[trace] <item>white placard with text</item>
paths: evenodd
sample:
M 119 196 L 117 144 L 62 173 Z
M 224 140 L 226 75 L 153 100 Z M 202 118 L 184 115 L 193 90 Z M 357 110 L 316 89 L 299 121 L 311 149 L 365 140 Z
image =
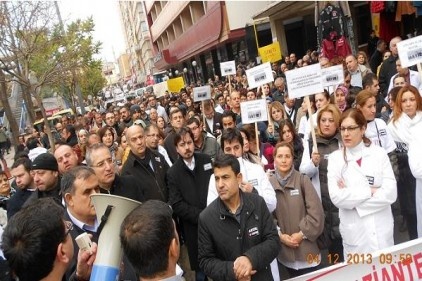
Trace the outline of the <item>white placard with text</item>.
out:
M 397 44 L 398 53 L 400 58 L 402 68 L 403 67 L 409 67 L 418 63 L 422 63 L 422 35 L 413 38 L 402 41 L 398 43 Z
M 336 86 L 340 84 L 344 83 L 344 77 L 343 66 L 341 65 L 337 65 L 330 67 L 321 69 L 322 77 L 322 81 L 323 87 Z
M 324 90 L 322 82 L 321 73 L 321 69 L 320 64 L 315 64 L 303 67 L 291 70 L 285 72 L 289 97 L 290 98 L 297 98 L 318 93 L 323 92 Z
M 221 75 L 223 76 L 234 75 L 236 74 L 236 70 L 235 61 L 225 61 L 227 62 L 222 62 L 220 63 Z
M 272 72 L 271 65 L 268 61 L 267 63 L 262 64 L 247 70 L 246 71 L 247 78 L 249 86 L 250 89 L 254 88 L 258 88 L 260 86 L 270 82 L 274 81 L 274 78 Z
M 205 86 L 197 87 L 193 88 L 194 100 L 194 102 L 209 100 L 211 99 L 211 89 L 209 85 Z
M 264 99 L 259 99 L 257 100 L 247 101 L 240 103 L 241 109 L 242 124 L 248 124 L 256 122 L 265 121 L 267 121 L 268 117 L 266 100 Z

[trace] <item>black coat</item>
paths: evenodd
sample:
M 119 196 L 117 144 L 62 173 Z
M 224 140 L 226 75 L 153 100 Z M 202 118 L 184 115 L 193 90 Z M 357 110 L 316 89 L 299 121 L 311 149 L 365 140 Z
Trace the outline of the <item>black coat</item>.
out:
M 280 241 L 273 219 L 269 212 L 266 204 L 263 198 L 256 194 L 252 193 L 244 193 L 240 191 L 243 201 L 243 206 L 240 215 L 240 225 L 233 214 L 229 213 L 222 201 L 218 198 L 211 203 L 200 215 L 198 229 L 198 256 L 200 267 L 204 273 L 215 281 L 224 280 L 235 280 L 233 268 L 233 263 L 238 257 L 243 255 L 248 257 L 252 264 L 252 268 L 258 271 L 253 275 L 251 280 L 257 280 L 262 281 L 273 280 L 270 264 L 277 256 L 281 248 Z
M 26 189 L 21 189 L 17 188 L 15 194 L 8 200 L 7 207 L 7 214 L 8 220 L 21 209 L 24 204 L 33 193 L 33 191 L 30 191 Z
M 379 82 L 380 90 L 383 95 L 383 97 L 386 97 L 388 93 L 387 93 L 391 78 L 397 73 L 396 66 L 396 61 L 399 57 L 390 56 L 388 59 L 384 60 L 380 69 L 379 76 Z
M 164 141 L 164 148 L 165 148 L 172 163 L 176 162 L 177 158 L 178 160 L 178 155 L 175 144 L 174 143 L 175 134 L 176 134 L 174 129 L 171 129 L 168 133 Z
M 54 200 L 58 205 L 63 207 L 62 202 L 61 190 L 60 188 L 61 178 L 59 177 L 56 185 L 53 189 L 46 191 L 35 190 L 29 197 L 24 204 L 23 207 L 25 207 L 33 203 L 38 199 L 45 198 L 53 198 Z
M 167 174 L 170 203 L 176 216 L 178 217 L 181 224 L 188 251 L 190 264 L 192 270 L 197 270 L 199 266 L 197 257 L 198 255 L 198 221 L 201 211 L 206 208 L 207 202 L 208 189 L 209 181 L 213 171 L 211 159 L 208 155 L 200 153 L 194 153 L 195 167 L 193 171 L 188 168 L 182 158 L 179 158 L 169 170 Z
M 206 123 L 205 121 L 205 131 L 210 133 L 217 137 L 219 134 L 216 133 L 216 130 L 218 130 L 222 131 L 223 128 L 222 123 L 222 114 L 218 112 L 214 112 L 213 123 L 213 131 L 211 131 L 209 126 L 207 121 Z
M 122 172 L 122 176 L 126 175 L 130 175 L 134 176 L 138 183 L 142 187 L 144 198 L 144 200 L 149 200 L 151 199 L 160 200 L 164 202 L 168 202 L 168 190 L 166 180 L 166 174 L 169 168 L 167 163 L 162 155 L 147 148 L 146 147 L 146 152 L 150 157 L 150 163 L 153 167 L 153 172 L 150 167 L 145 167 L 137 157 L 131 152 L 130 152 L 128 157 L 123 167 Z
M 126 175 L 120 176 L 116 174 L 115 178 L 109 191 L 104 189 L 100 189 L 101 193 L 106 193 L 123 197 L 131 199 L 136 201 L 143 202 L 145 201 L 143 188 L 133 175 Z

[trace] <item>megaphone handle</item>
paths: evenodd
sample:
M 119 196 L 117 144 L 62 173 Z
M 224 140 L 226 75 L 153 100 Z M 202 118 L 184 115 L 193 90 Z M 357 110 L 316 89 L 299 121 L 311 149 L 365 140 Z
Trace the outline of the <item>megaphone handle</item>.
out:
M 99 226 L 97 230 L 97 233 L 98 237 L 99 237 L 103 228 L 106 223 L 111 212 L 114 206 L 110 205 L 108 205 L 102 217 L 101 216 L 101 221 Z

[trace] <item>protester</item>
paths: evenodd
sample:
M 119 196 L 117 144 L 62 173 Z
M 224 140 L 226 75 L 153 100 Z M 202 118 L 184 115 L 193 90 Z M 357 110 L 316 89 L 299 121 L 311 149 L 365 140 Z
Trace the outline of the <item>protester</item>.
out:
M 366 123 L 365 117 L 355 109 L 349 109 L 342 114 L 340 121 L 340 129 L 344 148 L 331 153 L 328 160 L 328 187 L 331 200 L 339 209 L 340 223 L 340 231 L 343 241 L 344 255 L 370 253 L 390 247 L 394 245 L 393 233 L 394 225 L 391 204 L 397 199 L 397 189 L 395 177 L 387 154 L 384 149 L 372 144 L 369 139 L 365 137 Z

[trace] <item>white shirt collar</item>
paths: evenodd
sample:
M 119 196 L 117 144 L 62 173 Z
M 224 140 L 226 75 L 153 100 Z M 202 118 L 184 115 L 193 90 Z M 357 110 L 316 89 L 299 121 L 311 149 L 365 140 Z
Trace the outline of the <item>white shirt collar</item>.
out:
M 92 232 L 96 232 L 99 225 L 99 224 L 96 218 L 95 221 L 94 226 L 89 225 L 82 222 L 76 218 L 70 213 L 68 209 L 66 209 L 70 219 L 71 219 L 72 223 L 78 227 L 83 230 L 87 230 Z
M 194 170 L 195 166 L 195 159 L 193 156 L 192 159 L 191 163 L 188 163 L 184 158 L 183 160 L 187 167 L 192 171 Z

